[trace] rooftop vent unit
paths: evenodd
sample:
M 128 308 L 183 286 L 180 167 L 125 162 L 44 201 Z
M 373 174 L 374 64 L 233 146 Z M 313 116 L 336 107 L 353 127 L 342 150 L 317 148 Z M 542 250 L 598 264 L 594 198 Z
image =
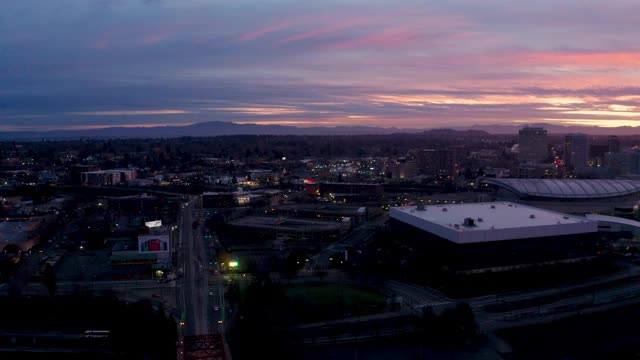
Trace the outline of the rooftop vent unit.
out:
M 531 214 L 529 217 L 529 218 L 534 219 L 535 218 L 535 214 Z
M 475 221 L 473 218 L 465 218 L 463 224 L 465 226 L 469 227 L 476 226 Z
M 567 216 L 563 216 L 563 219 L 568 220 L 569 220 L 569 217 Z
M 478 218 L 477 221 L 478 222 L 483 222 L 483 219 L 482 218 Z
M 418 203 L 416 210 L 420 211 L 424 211 L 426 210 L 424 204 L 422 203 Z
M 512 204 L 508 204 L 509 208 L 510 207 L 514 206 Z
M 448 211 L 446 207 L 441 209 L 443 210 L 442 211 L 444 212 Z
M 460 225 L 459 224 L 455 224 L 454 227 L 454 228 L 459 229 L 460 227 Z
M 491 205 L 490 207 L 491 209 L 495 209 L 496 208 L 495 205 Z

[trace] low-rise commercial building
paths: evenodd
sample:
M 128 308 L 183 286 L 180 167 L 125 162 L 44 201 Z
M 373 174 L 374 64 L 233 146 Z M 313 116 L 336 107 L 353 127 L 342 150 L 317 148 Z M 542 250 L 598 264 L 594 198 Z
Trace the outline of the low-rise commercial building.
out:
M 81 184 L 89 186 L 112 185 L 117 185 L 126 182 L 130 180 L 136 179 L 136 170 L 132 169 L 114 169 L 112 170 L 103 170 L 84 172 L 81 173 Z

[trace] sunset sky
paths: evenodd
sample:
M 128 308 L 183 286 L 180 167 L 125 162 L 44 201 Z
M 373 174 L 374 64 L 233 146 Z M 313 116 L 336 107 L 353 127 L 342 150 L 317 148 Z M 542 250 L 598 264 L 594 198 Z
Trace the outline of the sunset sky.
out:
M 478 124 L 532 123 L 579 124 L 603 126 L 640 125 L 640 0 L 595 1 L 575 0 L 502 1 L 490 0 L 345 0 L 341 1 L 259 0 L 3 0 L 0 15 L 0 131 L 90 128 L 106 126 L 145 126 L 213 121 L 306 126 L 366 125 L 422 128 Z

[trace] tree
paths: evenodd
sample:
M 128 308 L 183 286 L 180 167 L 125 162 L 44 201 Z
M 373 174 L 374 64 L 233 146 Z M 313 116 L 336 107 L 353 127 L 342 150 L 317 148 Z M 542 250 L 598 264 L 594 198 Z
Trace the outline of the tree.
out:
M 238 319 L 230 330 L 230 340 L 233 357 L 239 359 L 254 359 L 263 358 L 287 360 L 299 358 L 294 355 L 295 350 L 284 330 L 290 324 L 291 309 L 283 285 L 279 283 L 272 282 L 268 276 L 258 276 L 248 286 L 243 300 L 238 305 Z M 249 343 L 253 346 L 245 346 Z
M 473 178 L 473 174 L 471 169 L 470 168 L 466 168 L 464 174 L 465 179 L 467 179 L 468 180 Z
M 306 257 L 304 251 L 297 249 L 295 249 L 290 252 L 285 261 L 283 265 L 281 273 L 282 273 L 283 277 L 287 278 L 291 278 L 304 266 Z
M 436 333 L 440 336 L 442 341 L 454 345 L 462 345 L 471 343 L 475 339 L 478 332 L 478 328 L 473 311 L 468 303 L 460 303 L 454 308 L 446 309 L 436 320 Z
M 57 282 L 55 272 L 51 264 L 47 263 L 43 271 L 43 277 L 42 281 L 44 285 L 47 289 L 49 293 L 49 295 L 53 297 L 55 294 L 57 290 Z

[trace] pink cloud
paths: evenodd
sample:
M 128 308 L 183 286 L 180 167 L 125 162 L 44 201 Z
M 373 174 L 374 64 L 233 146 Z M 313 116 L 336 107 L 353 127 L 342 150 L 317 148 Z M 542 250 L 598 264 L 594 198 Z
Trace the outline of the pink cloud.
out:
M 400 47 L 410 45 L 414 46 L 421 41 L 428 40 L 432 43 L 442 39 L 463 41 L 479 34 L 471 30 L 472 25 L 467 19 L 454 16 L 440 16 L 436 15 L 412 16 L 402 23 L 398 23 L 393 16 L 379 16 L 375 15 L 344 19 L 328 18 L 322 18 L 323 26 L 301 33 L 292 35 L 275 42 L 279 44 L 284 44 L 312 39 L 327 39 L 340 36 L 342 38 L 332 43 L 319 45 L 317 48 L 324 50 L 344 50 L 369 47 Z
M 289 21 L 284 21 L 277 24 L 265 27 L 252 32 L 246 33 L 240 36 L 238 40 L 244 41 L 253 40 L 267 34 L 275 32 L 286 29 L 298 23 L 298 20 L 287 20 Z
M 168 30 L 164 30 L 159 32 L 145 35 L 137 44 L 145 46 L 149 45 L 153 45 L 161 42 L 165 40 L 171 36 L 172 32 L 172 31 Z
M 344 50 L 369 47 L 387 47 L 404 46 L 412 44 L 427 37 L 425 35 L 407 28 L 392 28 L 390 29 L 386 29 L 380 32 L 352 39 L 319 46 L 320 49 L 325 50 Z
M 525 51 L 504 54 L 493 56 L 484 56 L 482 60 L 487 63 L 506 63 L 513 66 L 569 66 L 592 67 L 624 67 L 640 65 L 640 52 L 636 51 L 598 52 L 600 51 L 582 52 L 563 52 L 541 51 L 539 52 Z
M 111 46 L 111 34 L 107 33 L 105 33 L 96 39 L 92 40 L 89 44 L 89 48 L 96 49 L 105 49 Z
M 321 26 L 320 28 L 312 30 L 300 34 L 288 36 L 277 43 L 287 43 L 306 39 L 319 37 L 338 30 L 381 21 L 382 17 L 377 16 L 361 17 L 350 17 L 346 18 L 338 14 L 333 14 L 325 13 L 323 14 L 318 14 L 301 16 L 284 20 L 279 22 L 242 35 L 238 39 L 242 41 L 253 40 L 268 34 L 292 28 L 298 26 Z
M 373 18 L 355 18 L 343 21 L 339 23 L 333 24 L 323 27 L 285 38 L 278 41 L 277 43 L 282 44 L 300 41 L 302 40 L 320 38 L 328 34 L 338 31 L 359 26 L 370 24 L 376 20 Z
M 98 39 L 100 40 L 93 41 L 89 46 L 94 49 L 105 49 L 105 48 L 109 47 L 110 44 L 108 40 L 104 39 Z
M 93 49 L 106 49 L 111 47 L 115 44 L 132 44 L 140 46 L 147 46 L 157 44 L 166 40 L 178 32 L 184 26 L 181 24 L 172 24 L 164 27 L 156 26 L 152 27 L 148 26 L 134 26 L 115 29 L 104 33 L 89 43 L 89 47 Z

